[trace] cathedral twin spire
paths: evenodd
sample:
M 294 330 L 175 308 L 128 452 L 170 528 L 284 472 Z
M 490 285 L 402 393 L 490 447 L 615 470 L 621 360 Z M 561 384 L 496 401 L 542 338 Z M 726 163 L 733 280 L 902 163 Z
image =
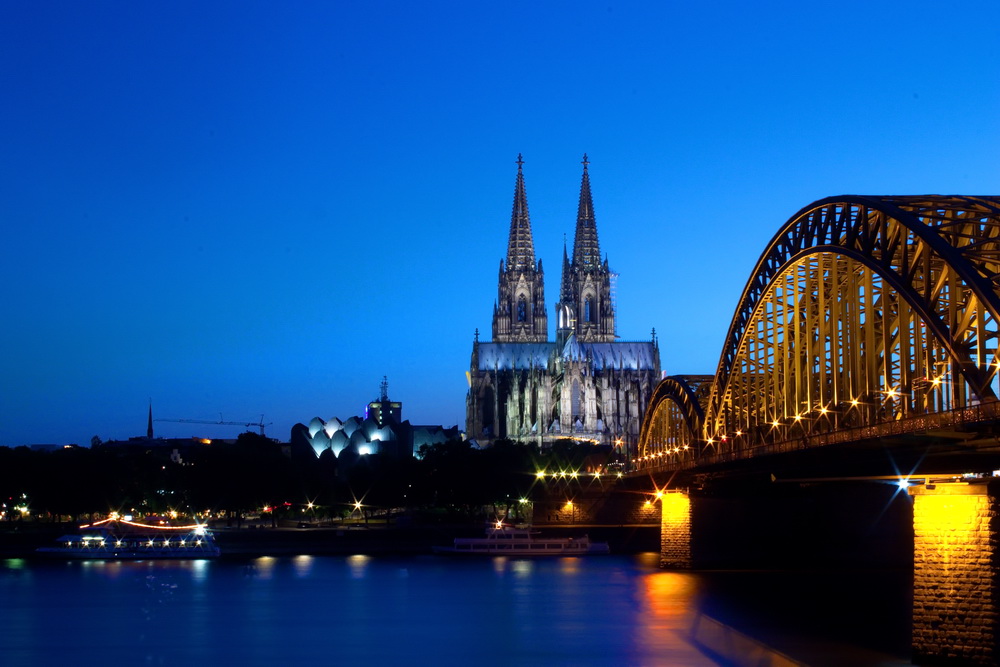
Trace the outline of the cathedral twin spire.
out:
M 586 154 L 583 155 L 583 171 L 574 241 L 573 264 L 584 268 L 597 267 L 600 263 L 600 252 L 595 218 L 594 216 L 588 169 L 589 161 Z
M 544 298 L 544 276 L 541 260 L 536 263 L 523 172 L 523 159 L 519 153 L 506 263 L 501 261 L 498 283 L 498 297 L 494 306 L 493 325 L 493 340 L 500 342 L 545 342 L 547 338 L 547 321 Z
M 507 269 L 531 267 L 535 264 L 535 258 L 528 205 L 522 169 L 523 161 L 520 153 L 517 160 L 518 168 L 515 189 L 507 256 Z
M 610 273 L 606 260 L 602 266 L 588 171 L 589 160 L 584 153 L 582 178 L 572 258 L 571 262 L 564 247 L 560 300 L 556 306 L 557 318 L 557 341 L 561 342 L 572 332 L 582 341 L 614 341 L 614 314 L 610 285 Z M 542 261 L 536 263 L 523 172 L 523 159 L 519 153 L 506 265 L 501 263 L 497 302 L 494 307 L 493 340 L 499 342 L 544 342 L 548 340 L 544 300 Z

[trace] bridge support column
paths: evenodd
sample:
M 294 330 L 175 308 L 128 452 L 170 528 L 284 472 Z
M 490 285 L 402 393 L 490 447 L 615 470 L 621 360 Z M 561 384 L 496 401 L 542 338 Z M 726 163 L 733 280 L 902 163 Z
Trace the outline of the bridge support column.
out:
M 914 662 L 918 664 L 954 663 L 984 665 L 996 665 L 1000 659 L 998 648 L 998 610 L 1000 606 L 1000 591 L 997 580 L 1000 539 L 1000 486 L 983 482 L 966 484 L 949 483 L 910 487 L 913 498 L 914 545 L 913 626 L 912 641 Z
M 691 542 L 691 498 L 688 493 L 680 491 L 664 492 L 659 500 L 661 504 L 661 543 L 660 566 L 665 568 L 678 569 L 688 569 L 692 567 Z

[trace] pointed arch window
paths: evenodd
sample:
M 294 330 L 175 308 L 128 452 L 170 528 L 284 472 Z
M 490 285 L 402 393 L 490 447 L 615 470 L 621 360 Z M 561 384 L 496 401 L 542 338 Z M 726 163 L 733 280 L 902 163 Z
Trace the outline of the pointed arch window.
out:
M 585 301 L 585 314 L 584 321 L 591 323 L 595 323 L 597 320 L 597 315 L 593 297 L 592 296 L 588 296 Z
M 527 319 L 527 304 L 525 296 L 521 295 L 518 299 L 517 308 L 517 322 L 525 322 Z

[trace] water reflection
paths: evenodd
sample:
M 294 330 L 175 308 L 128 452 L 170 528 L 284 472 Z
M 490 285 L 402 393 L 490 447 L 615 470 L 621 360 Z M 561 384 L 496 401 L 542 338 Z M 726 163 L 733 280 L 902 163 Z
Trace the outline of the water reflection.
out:
M 256 558 L 253 562 L 247 569 L 248 576 L 259 579 L 268 580 L 272 578 L 275 565 L 277 559 L 275 557 L 266 556 Z
M 748 573 L 715 574 L 659 571 L 656 554 L 639 558 L 470 559 L 302 556 L 245 560 L 78 563 L 0 561 L 0 665 L 79 663 L 79 646 L 123 652 L 149 664 L 240 662 L 247 664 L 313 664 L 318 656 L 335 655 L 337 664 L 469 664 L 471 655 L 488 664 L 659 665 L 745 664 L 740 655 L 753 655 L 758 664 L 779 664 L 776 654 L 730 626 L 750 632 L 761 608 L 760 587 L 737 594 Z M 767 593 L 777 599 L 802 585 L 785 574 L 768 579 Z M 99 643 L 114 628 L 114 646 Z M 844 585 L 844 595 L 864 593 Z
M 310 574 L 313 565 L 314 557 L 309 555 L 300 555 L 293 558 L 292 562 L 296 575 L 300 578 L 306 577 Z
M 523 559 L 521 560 L 517 560 L 512 563 L 512 570 L 518 577 L 523 578 L 529 576 L 533 572 L 534 560 Z
M 209 561 L 204 559 L 200 559 L 191 561 L 192 567 L 192 577 L 195 582 L 202 584 L 206 581 L 208 575 Z
M 347 558 L 347 563 L 353 579 L 363 579 L 370 561 L 372 560 L 370 556 L 363 555 L 357 554 L 359 555 L 353 555 Z

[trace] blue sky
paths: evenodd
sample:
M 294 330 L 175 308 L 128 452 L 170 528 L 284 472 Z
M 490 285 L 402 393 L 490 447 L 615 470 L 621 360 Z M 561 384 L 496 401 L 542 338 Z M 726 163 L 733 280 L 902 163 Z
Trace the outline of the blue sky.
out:
M 549 309 L 556 299 L 564 233 L 572 240 L 583 152 L 588 152 L 600 242 L 618 279 L 619 334 L 644 340 L 655 326 L 668 373 L 713 373 L 740 293 L 759 254 L 784 220 L 811 201 L 834 194 L 999 194 L 1000 186 L 1000 54 L 995 46 L 1000 4 L 993 2 L 680 3 L 258 2 L 12 2 L 0 3 L 0 216 L 4 231 L 0 252 L 0 445 L 78 442 L 143 435 L 149 399 L 157 417 L 273 422 L 268 434 L 285 439 L 296 421 L 359 414 L 386 374 L 392 397 L 414 423 L 464 424 L 467 367 L 475 328 L 489 338 L 498 264 L 505 251 L 518 153 L 522 152 L 536 251 L 546 266 Z M 241 428 L 157 423 L 158 435 L 235 437 Z

